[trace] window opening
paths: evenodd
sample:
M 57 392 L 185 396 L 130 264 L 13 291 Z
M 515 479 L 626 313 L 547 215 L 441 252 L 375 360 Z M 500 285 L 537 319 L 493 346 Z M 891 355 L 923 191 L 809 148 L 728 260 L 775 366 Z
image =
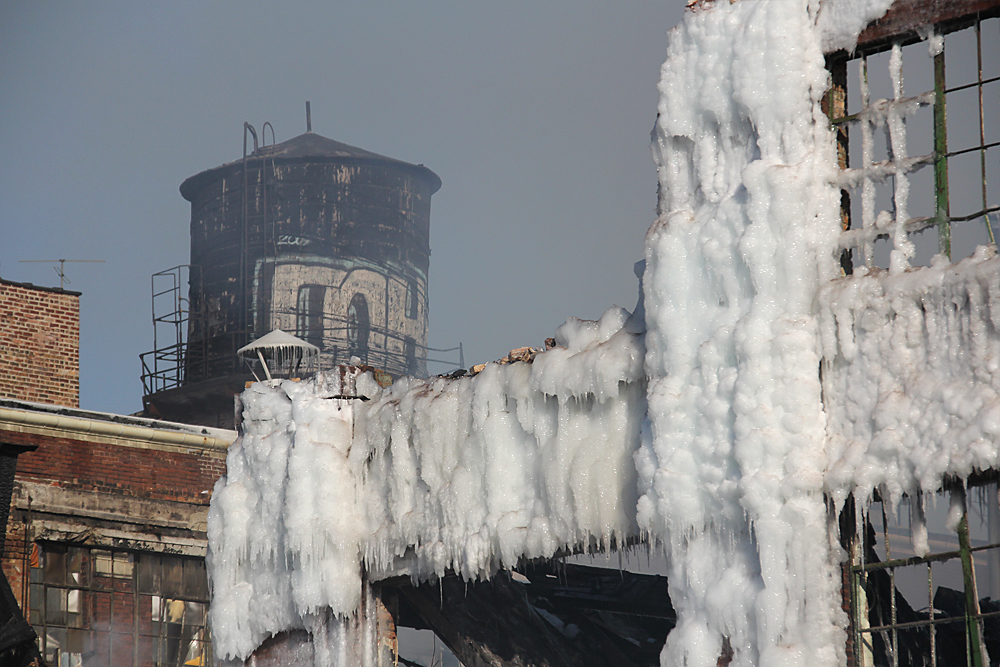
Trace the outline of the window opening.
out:
M 109 667 L 121 665 L 168 667 L 212 664 L 210 633 L 207 622 L 209 596 L 204 561 L 197 558 L 70 546 L 43 542 L 38 549 L 38 563 L 30 568 L 29 619 L 39 637 L 39 648 L 50 665 L 61 667 Z
M 406 318 L 415 319 L 418 315 L 418 293 L 416 280 L 411 279 L 407 279 L 407 287 L 405 309 Z
M 324 308 L 326 287 L 321 285 L 304 285 L 299 288 L 297 301 L 296 320 L 296 328 L 298 337 L 316 346 L 322 350 L 324 334 Z
M 370 328 L 370 321 L 368 305 L 365 296 L 357 292 L 352 298 L 348 308 L 347 335 L 350 353 L 360 357 L 363 362 L 367 362 Z
M 406 367 L 406 373 L 412 376 L 416 376 L 418 372 L 416 348 L 416 342 L 414 338 L 408 336 L 404 338 L 404 352 Z

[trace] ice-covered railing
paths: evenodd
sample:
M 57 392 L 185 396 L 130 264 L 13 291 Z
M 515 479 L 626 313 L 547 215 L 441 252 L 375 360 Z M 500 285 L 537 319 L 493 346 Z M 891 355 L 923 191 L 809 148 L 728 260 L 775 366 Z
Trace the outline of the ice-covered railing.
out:
M 226 475 L 215 488 L 209 520 L 209 569 L 213 586 L 212 625 L 217 655 L 245 659 L 267 636 L 300 627 L 320 634 L 334 632 L 326 611 L 347 616 L 357 611 L 364 593 L 362 570 L 368 580 L 403 574 L 424 582 L 454 571 L 471 580 L 483 579 L 526 558 L 549 558 L 557 553 L 612 545 L 638 536 L 635 515 L 637 489 L 634 456 L 645 409 L 643 321 L 616 307 L 596 322 L 570 320 L 556 332 L 557 347 L 534 357 L 533 363 L 489 364 L 474 377 L 403 379 L 383 390 L 368 373 L 358 376 L 347 393 L 341 372 L 321 374 L 311 381 L 256 383 L 242 395 L 242 435 L 229 451 Z M 342 398 L 352 392 L 369 400 Z
M 827 100 L 831 119 L 845 141 L 847 128 L 860 131 L 860 157 L 843 148 L 838 186 L 860 198 L 860 215 L 846 221 L 851 227 L 841 234 L 838 249 L 855 250 L 849 274 L 823 287 L 818 299 L 823 337 L 823 380 L 829 449 L 828 488 L 838 503 L 854 491 L 860 521 L 873 490 L 877 488 L 891 509 L 903 495 L 935 492 L 946 475 L 961 479 L 974 472 L 996 467 L 996 433 L 998 347 L 995 307 L 1000 272 L 995 247 L 986 188 L 986 143 L 982 88 L 993 79 L 984 79 L 980 17 L 970 15 L 963 20 L 916 27 L 916 35 L 898 34 L 892 43 L 867 43 L 857 53 L 833 58 L 834 83 Z M 970 216 L 952 217 L 953 204 L 969 210 L 971 203 L 951 201 L 948 160 L 972 152 L 981 153 L 982 209 Z M 950 150 L 946 105 L 950 94 L 979 86 L 978 141 Z M 970 64 L 959 61 L 960 86 L 947 87 L 945 73 L 945 33 L 974 23 L 978 68 L 968 84 Z M 970 259 L 951 265 L 952 223 L 979 219 L 985 224 L 984 242 Z M 933 170 L 930 210 L 911 216 L 911 177 L 928 166 Z M 870 69 L 876 51 L 885 50 L 892 95 L 889 99 L 872 99 L 868 79 L 879 72 Z M 930 268 L 911 267 L 914 258 L 913 234 L 935 227 L 937 242 Z M 922 141 L 933 145 L 932 153 L 910 156 L 908 148 L 908 123 L 930 115 Z M 932 81 L 933 89 L 905 96 L 903 39 L 917 38 L 921 40 L 911 48 L 905 64 L 912 80 Z M 875 241 L 889 239 L 888 273 L 876 269 Z M 847 106 L 847 67 L 856 67 L 858 100 Z M 888 184 L 892 189 L 887 208 L 879 211 L 875 187 Z M 874 161 L 876 132 L 885 132 L 886 161 Z M 968 168 L 950 177 L 971 178 Z
M 937 222 L 935 217 L 910 218 L 908 212 L 909 174 L 936 162 L 935 153 L 911 157 L 907 151 L 906 117 L 921 108 L 936 103 L 934 90 L 909 98 L 903 96 L 902 47 L 897 43 L 892 46 L 890 64 L 893 98 L 872 101 L 868 83 L 867 59 L 859 59 L 861 106 L 863 110 L 843 122 L 859 124 L 862 136 L 861 167 L 841 171 L 840 187 L 856 191 L 860 185 L 862 226 L 847 231 L 841 236 L 840 246 L 846 250 L 857 249 L 865 267 L 874 267 L 874 247 L 877 237 L 891 238 L 890 271 L 898 273 L 906 269 L 916 249 L 908 237 L 909 233 L 919 231 Z M 876 213 L 876 184 L 891 178 L 893 184 L 892 209 Z M 883 128 L 887 137 L 889 158 L 884 161 L 874 162 L 874 131 Z M 932 49 L 940 49 L 941 37 L 937 35 L 931 38 Z
M 900 32 L 891 44 L 876 40 L 862 45 L 857 53 L 833 54 L 830 63 L 835 79 L 827 100 L 829 116 L 839 132 L 842 150 L 839 186 L 849 195 L 843 199 L 845 231 L 840 240 L 840 248 L 853 254 L 853 264 L 871 269 L 878 264 L 897 274 L 912 264 L 925 264 L 934 251 L 951 257 L 954 231 L 961 256 L 971 252 L 971 239 L 996 244 L 990 218 L 1000 207 L 989 201 L 987 182 L 988 153 L 997 143 L 989 141 L 988 110 L 983 95 L 999 77 L 985 77 L 979 15 L 971 15 L 960 21 L 952 20 Z M 963 28 L 974 21 L 978 68 L 958 57 L 950 62 L 959 84 L 948 87 L 945 72 L 945 32 Z M 892 87 L 889 96 L 876 99 L 869 82 L 887 75 Z M 978 143 L 961 125 L 974 122 L 971 113 L 978 105 Z M 888 261 L 876 256 L 876 240 L 888 239 Z M 885 160 L 876 160 L 878 134 L 884 134 Z M 960 95 L 975 88 L 980 92 L 977 106 Z M 909 143 L 932 147 L 929 153 L 911 154 Z M 972 196 L 968 181 L 981 180 L 981 196 Z M 978 152 L 978 170 L 965 160 Z M 952 109 L 953 117 L 948 119 L 948 99 L 961 104 Z M 860 133 L 860 143 L 849 140 L 849 132 Z M 919 35 L 921 41 L 904 50 L 904 46 Z M 884 59 L 886 72 L 872 64 Z M 954 216 L 953 210 L 974 213 Z M 960 33 L 950 32 L 948 39 L 960 37 Z M 924 171 L 929 178 L 919 179 L 918 172 Z M 879 193 L 879 188 L 887 189 L 888 198 Z M 919 251 L 913 240 L 921 238 Z M 980 198 L 979 211 L 974 200 Z

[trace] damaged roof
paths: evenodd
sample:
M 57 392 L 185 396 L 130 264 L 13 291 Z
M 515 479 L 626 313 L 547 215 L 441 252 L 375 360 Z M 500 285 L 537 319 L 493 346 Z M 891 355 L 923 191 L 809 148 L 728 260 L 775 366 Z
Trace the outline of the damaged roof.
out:
M 310 161 L 329 162 L 357 162 L 378 163 L 396 167 L 404 171 L 408 171 L 427 182 L 431 189 L 431 194 L 441 188 L 441 180 L 433 171 L 421 164 L 416 165 L 369 151 L 328 138 L 311 131 L 280 143 L 260 147 L 247 156 L 250 159 L 268 158 L 280 162 Z M 185 180 L 180 187 L 180 192 L 185 199 L 192 202 L 196 193 L 207 184 L 237 169 L 242 168 L 243 160 L 239 159 L 201 172 Z

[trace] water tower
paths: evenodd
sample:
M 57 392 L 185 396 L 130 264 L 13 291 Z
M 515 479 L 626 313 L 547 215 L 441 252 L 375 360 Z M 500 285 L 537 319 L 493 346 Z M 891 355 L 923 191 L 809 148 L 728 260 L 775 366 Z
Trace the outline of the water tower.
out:
M 187 422 L 222 425 L 232 422 L 232 397 L 252 376 L 237 350 L 275 329 L 282 329 L 320 348 L 319 368 L 348 363 L 353 358 L 394 375 L 426 375 L 430 202 L 442 181 L 430 169 L 377 154 L 321 136 L 311 131 L 307 105 L 307 132 L 284 142 L 273 143 L 273 128 L 265 122 L 260 139 L 252 126 L 244 124 L 244 157 L 189 177 L 180 187 L 181 195 L 191 203 L 191 264 L 153 275 L 154 327 L 173 327 L 177 340 L 155 341 L 155 351 L 143 355 L 144 405 L 148 413 Z M 184 282 L 189 284 L 188 297 L 183 296 Z

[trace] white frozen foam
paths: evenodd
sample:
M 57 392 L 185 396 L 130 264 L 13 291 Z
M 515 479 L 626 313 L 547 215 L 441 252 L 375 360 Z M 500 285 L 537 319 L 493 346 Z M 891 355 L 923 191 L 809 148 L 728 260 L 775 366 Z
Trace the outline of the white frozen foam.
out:
M 608 545 L 638 535 L 635 519 L 637 488 L 633 459 L 645 406 L 642 327 L 624 309 L 612 308 L 597 323 L 570 319 L 556 334 L 564 346 L 539 354 L 532 363 L 490 364 L 475 377 L 418 379 L 404 378 L 382 391 L 366 373 L 355 384 L 368 401 L 333 398 L 336 375 L 321 375 L 311 382 L 256 383 L 242 395 L 244 435 L 230 448 L 226 476 L 216 486 L 209 519 L 210 567 L 214 596 L 211 612 L 216 653 L 243 659 L 269 635 L 291 628 L 308 628 L 326 609 L 343 616 L 353 613 L 362 598 L 362 566 L 371 578 L 397 573 L 428 581 L 452 569 L 470 580 L 483 579 L 526 558 L 549 558 L 563 548 Z

